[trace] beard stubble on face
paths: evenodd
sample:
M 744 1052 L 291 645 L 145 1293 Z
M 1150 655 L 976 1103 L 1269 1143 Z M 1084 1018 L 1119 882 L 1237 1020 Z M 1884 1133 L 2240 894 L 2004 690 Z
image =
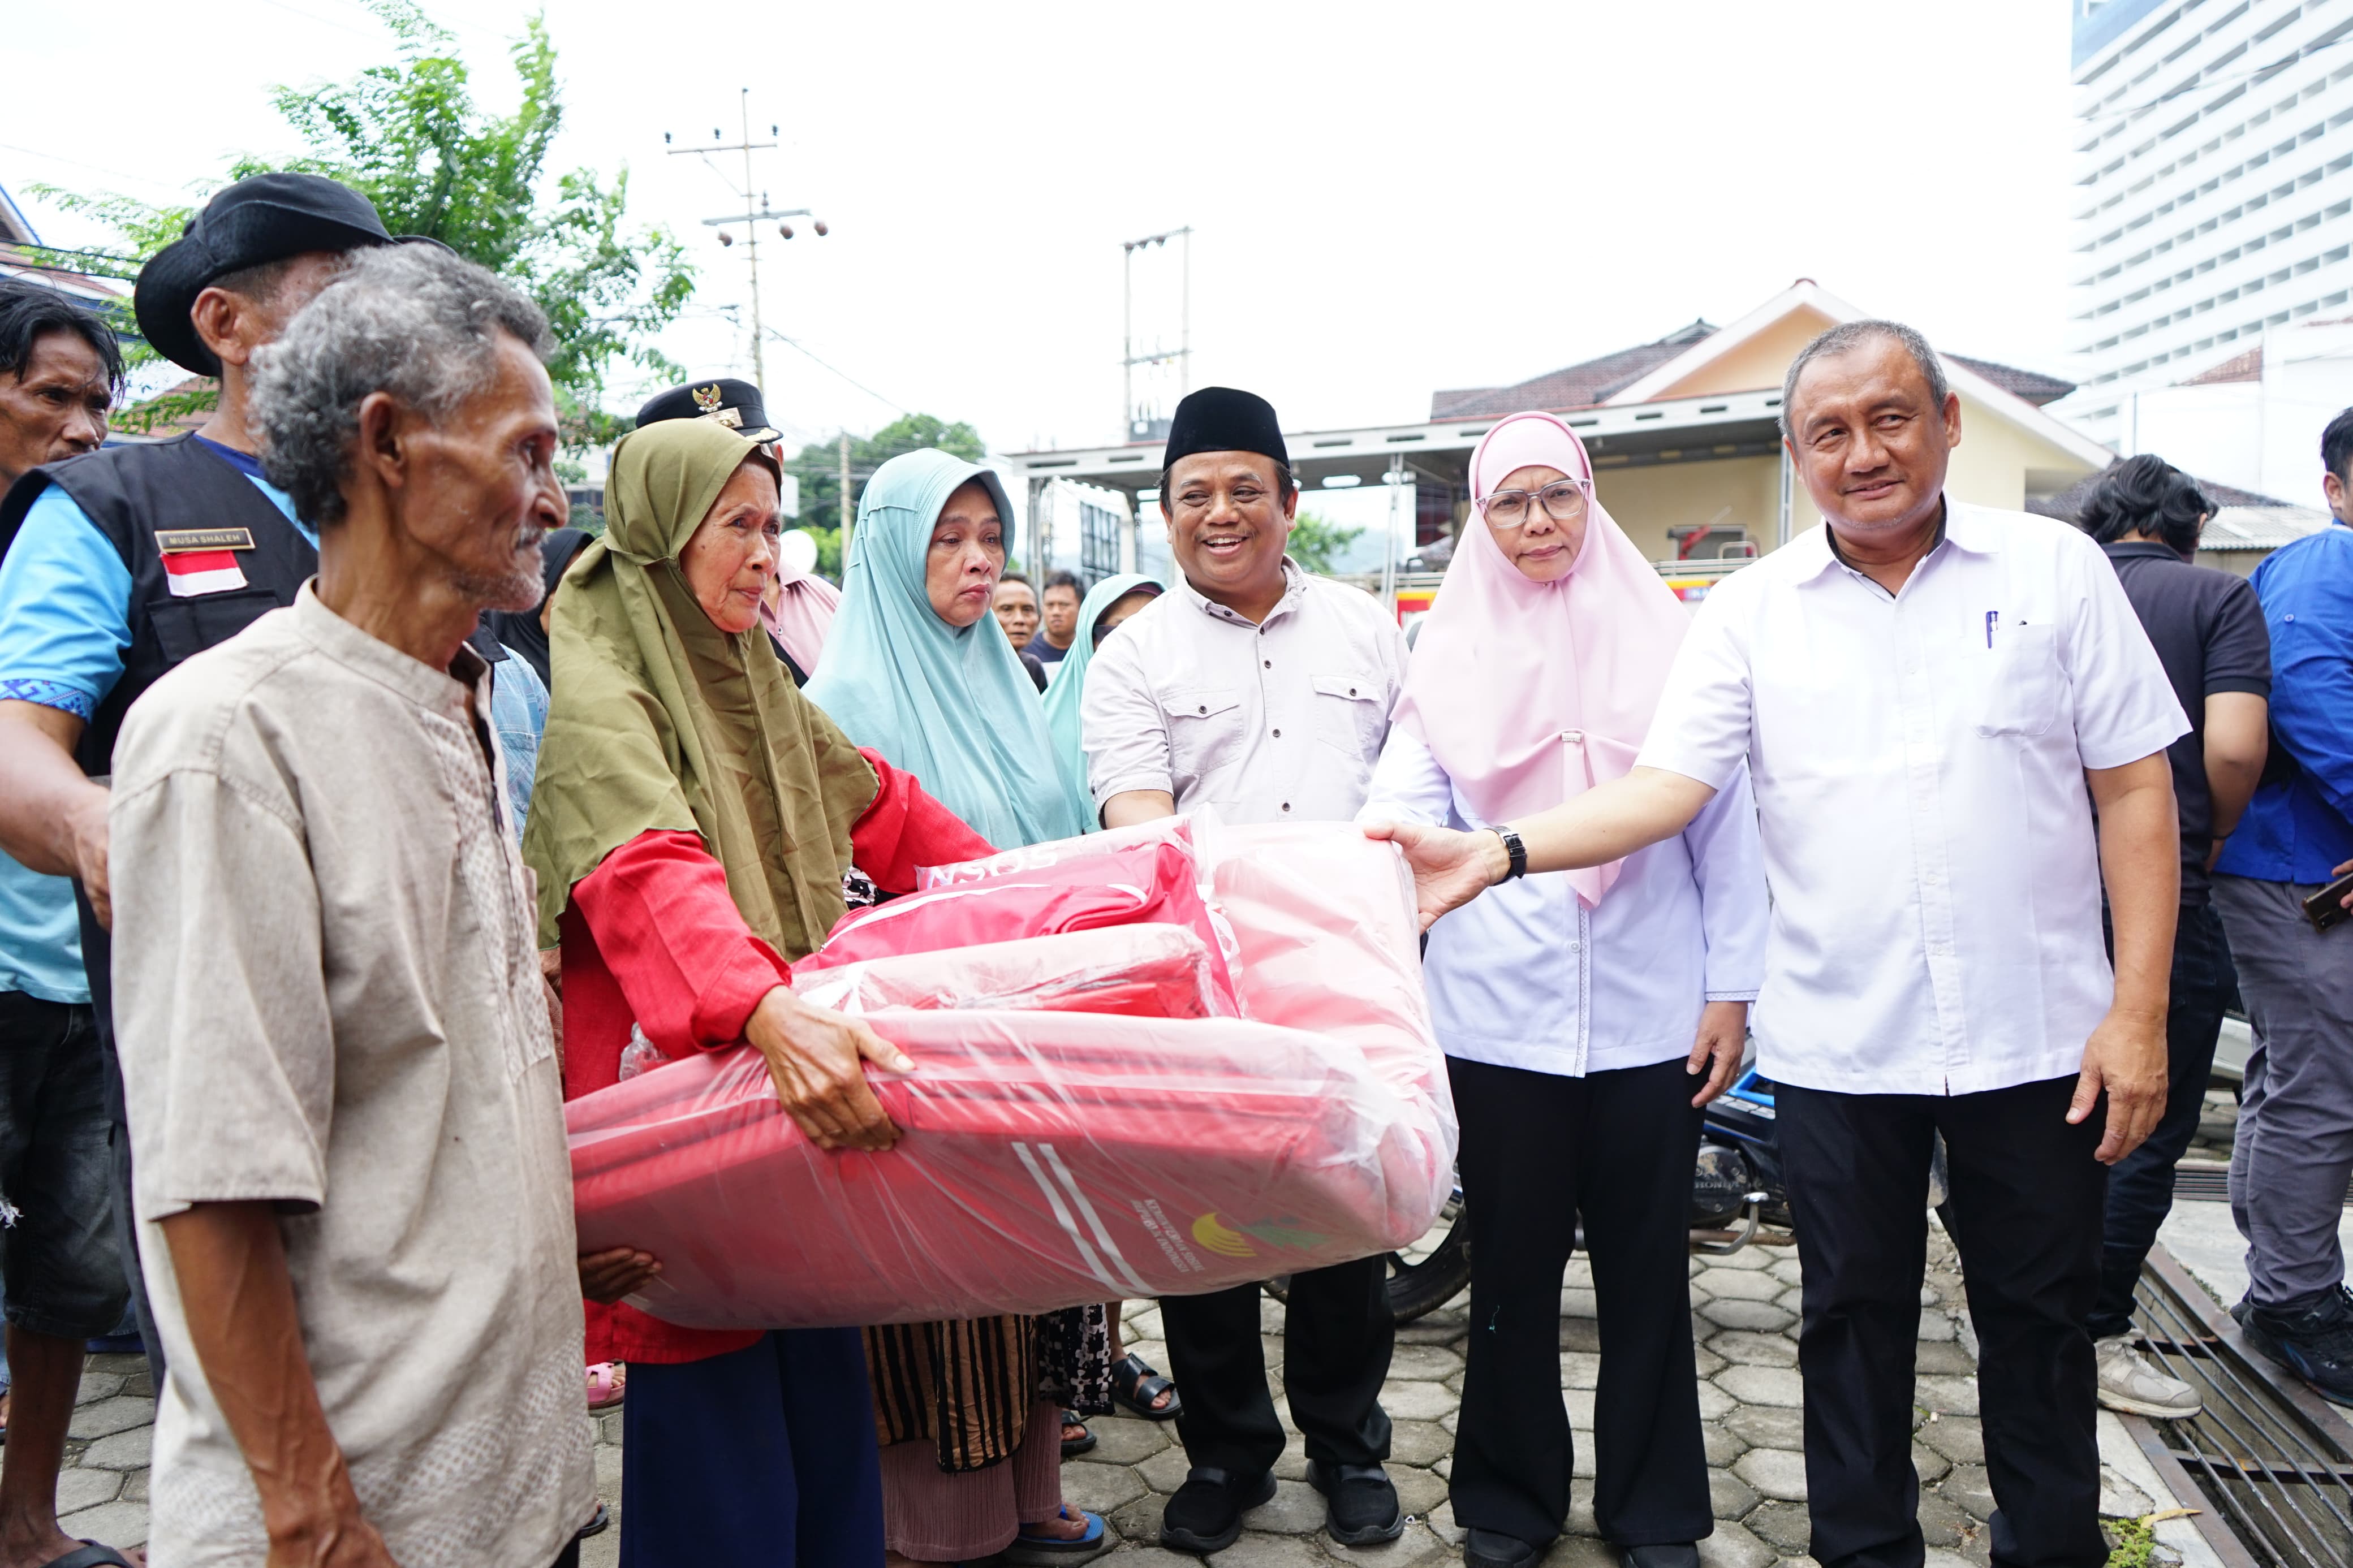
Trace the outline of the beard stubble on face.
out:
M 452 586 L 460 595 L 488 610 L 516 611 L 536 608 L 544 593 L 542 546 L 547 531 L 532 520 L 525 519 L 516 534 L 529 533 L 532 541 L 526 550 L 519 548 L 512 570 L 487 574 L 460 571 L 452 574 Z

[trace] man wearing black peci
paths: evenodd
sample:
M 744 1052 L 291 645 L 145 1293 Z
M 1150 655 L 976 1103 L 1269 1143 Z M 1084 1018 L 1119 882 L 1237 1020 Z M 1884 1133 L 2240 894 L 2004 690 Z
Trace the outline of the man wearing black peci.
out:
M 1166 448 L 1161 502 L 1179 576 L 1092 656 L 1082 714 L 1092 792 L 1105 826 L 1117 827 L 1211 805 L 1229 824 L 1347 820 L 1364 805 L 1401 681 L 1404 652 L 1396 624 L 1370 596 L 1302 571 L 1285 554 L 1299 498 L 1274 408 L 1250 392 L 1213 387 L 1193 392 L 1177 406 Z M 1308 1481 L 1326 1497 L 1326 1531 L 1344 1546 L 1397 1540 L 1404 1526 L 1397 1491 L 1385 1472 L 1392 1426 L 1379 1401 L 1395 1342 L 1384 1258 L 1372 1258 L 1293 1275 L 1284 1322 L 1283 1391 L 1306 1450 Z M 1256 1286 L 1161 1302 L 1171 1371 L 1185 1394 L 1177 1424 L 1191 1470 L 1163 1512 L 1162 1545 L 1206 1555 L 1232 1544 L 1246 1511 L 1270 1500 L 1285 1439 L 1267 1387 Z

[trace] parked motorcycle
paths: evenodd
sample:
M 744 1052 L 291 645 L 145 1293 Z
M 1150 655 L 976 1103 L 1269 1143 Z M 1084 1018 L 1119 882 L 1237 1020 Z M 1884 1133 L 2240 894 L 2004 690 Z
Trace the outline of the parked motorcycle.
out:
M 1754 1238 L 1762 1226 L 1788 1227 L 1790 1219 L 1775 1130 L 1774 1083 L 1751 1068 L 1704 1110 L 1689 1216 L 1694 1251 L 1720 1255 L 1736 1251 Z M 1393 1313 L 1399 1323 L 1414 1321 L 1451 1300 L 1468 1285 L 1470 1270 L 1469 1226 L 1459 1183 L 1424 1243 L 1412 1249 L 1388 1254 L 1388 1290 Z M 1288 1300 L 1288 1276 L 1267 1281 L 1266 1292 L 1279 1300 Z M 1576 1246 L 1585 1248 L 1581 1226 Z

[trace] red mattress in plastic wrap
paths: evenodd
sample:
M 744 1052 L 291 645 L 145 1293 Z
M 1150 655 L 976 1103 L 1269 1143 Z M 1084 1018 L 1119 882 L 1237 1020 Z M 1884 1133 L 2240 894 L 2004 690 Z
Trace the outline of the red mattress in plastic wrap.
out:
M 1195 1293 L 1405 1246 L 1425 1232 L 1451 1188 L 1454 1121 L 1420 990 L 1410 894 L 1397 853 L 1343 825 L 1201 831 L 1199 851 L 1162 826 L 1150 853 L 1205 867 L 1235 961 L 1219 970 L 1194 920 L 1124 925 L 797 971 L 796 985 L 866 1008 L 868 1022 L 918 1062 L 916 1074 L 874 1081 L 903 1139 L 887 1154 L 826 1153 L 808 1144 L 777 1106 L 761 1059 L 744 1050 L 675 1062 L 568 1106 L 581 1247 L 642 1246 L 662 1257 L 665 1273 L 633 1301 L 659 1317 L 698 1327 L 797 1327 L 962 1318 L 998 1311 L 1034 1312 L 1113 1298 Z M 1035 865 L 943 868 L 935 885 L 975 892 L 998 886 L 1008 919 L 1032 918 L 1038 867 L 1074 866 L 1135 848 L 1106 835 L 1023 852 Z M 1082 1011 L 1091 992 L 1179 1017 Z M 1229 974 L 1246 1017 L 1213 1016 Z M 962 905 L 956 919 L 987 924 L 986 895 Z
M 797 976 L 862 960 L 966 948 L 975 944 L 1146 922 L 1184 926 L 1200 937 L 1211 956 L 1213 979 L 1229 1016 L 1235 1011 L 1228 963 L 1232 938 L 1219 929 L 1205 900 L 1204 879 L 1187 823 L 1177 818 L 1120 831 L 1044 844 L 961 866 L 923 868 L 923 890 L 843 918 L 818 950 L 794 965 Z
M 1050 1010 L 1177 1019 L 1235 1016 L 1227 973 L 1193 931 L 1179 925 L 1135 924 L 989 943 L 961 950 L 948 964 L 936 951 L 869 959 L 828 968 L 794 967 L 794 989 L 803 1001 L 859 1016 L 887 1009 L 955 1010 Z

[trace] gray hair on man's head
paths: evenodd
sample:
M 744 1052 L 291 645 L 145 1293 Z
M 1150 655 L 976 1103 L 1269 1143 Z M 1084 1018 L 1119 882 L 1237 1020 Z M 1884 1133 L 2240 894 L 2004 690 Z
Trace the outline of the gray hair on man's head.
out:
M 266 475 L 292 497 L 299 516 L 321 529 L 342 522 L 347 508 L 340 487 L 348 474 L 363 401 L 381 391 L 435 422 L 446 421 L 495 377 L 500 334 L 517 338 L 544 362 L 554 344 L 546 319 L 535 303 L 483 268 L 436 245 L 410 244 L 372 247 L 353 254 L 344 270 L 294 318 L 280 339 L 261 351 L 253 394 L 253 418 Z
M 1885 320 L 1862 320 L 1837 324 L 1812 339 L 1793 359 L 1786 374 L 1780 402 L 1779 424 L 1784 437 L 1796 439 L 1791 416 L 1792 400 L 1802 373 L 1813 360 L 1843 354 L 1872 340 L 1893 341 L 1903 346 L 1921 370 L 1936 410 L 1941 417 L 1950 390 L 1940 359 L 1921 333 L 1905 324 Z

